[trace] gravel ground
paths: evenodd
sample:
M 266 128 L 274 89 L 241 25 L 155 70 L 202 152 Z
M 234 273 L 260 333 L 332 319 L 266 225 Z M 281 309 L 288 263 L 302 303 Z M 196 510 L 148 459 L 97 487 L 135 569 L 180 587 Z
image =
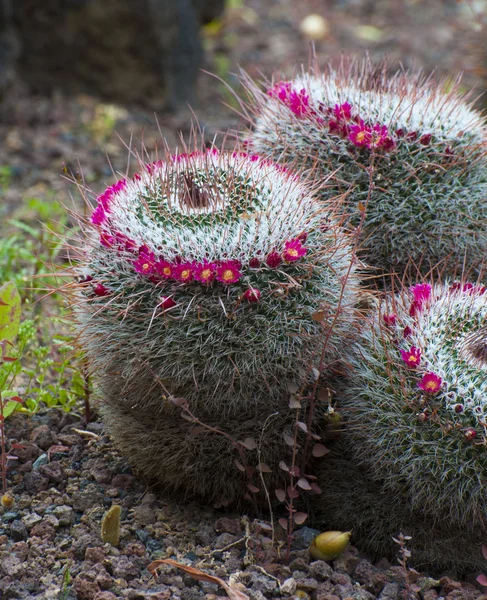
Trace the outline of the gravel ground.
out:
M 410 589 L 406 589 L 404 569 L 383 559 L 374 565 L 352 545 L 342 556 L 331 562 L 311 559 L 308 549 L 310 541 L 318 532 L 305 526 L 297 532 L 289 565 L 283 560 L 284 544 L 276 527 L 276 543 L 272 544 L 270 522 L 217 511 L 194 504 L 179 504 L 177 499 L 157 495 L 138 480 L 104 433 L 102 424 L 96 421 L 86 426 L 73 415 L 53 410 L 33 418 L 18 415 L 11 419 L 7 429 L 9 439 L 23 447 L 16 450 L 18 459 L 9 471 L 14 506 L 2 509 L 0 529 L 0 598 L 83 600 L 149 599 L 215 600 L 226 593 L 216 584 L 197 581 L 173 567 L 161 567 L 155 579 L 146 568 L 155 559 L 170 558 L 221 578 L 252 600 L 277 599 L 346 600 L 456 599 L 487 600 L 472 583 L 458 581 L 446 575 L 435 579 L 426 575 L 409 573 Z M 101 518 L 113 504 L 122 508 L 120 542 L 117 548 L 101 541 Z

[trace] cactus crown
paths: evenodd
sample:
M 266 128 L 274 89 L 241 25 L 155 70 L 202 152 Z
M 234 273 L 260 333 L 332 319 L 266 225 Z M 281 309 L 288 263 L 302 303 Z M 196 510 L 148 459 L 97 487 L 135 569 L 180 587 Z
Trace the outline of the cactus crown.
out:
M 482 286 L 456 282 L 452 286 L 421 284 L 414 286 L 409 294 L 395 297 L 392 304 L 382 306 L 379 314 L 365 327 L 351 363 L 354 371 L 353 382 L 344 402 L 345 411 L 353 423 L 350 435 L 356 440 L 355 451 L 377 478 L 398 495 L 406 494 L 413 509 L 421 509 L 438 520 L 446 515 L 458 524 L 477 519 L 487 510 L 482 490 L 487 466 L 487 376 L 486 346 L 487 290 Z
M 348 239 L 310 194 L 310 190 L 285 168 L 244 153 L 222 153 L 212 150 L 175 156 L 147 166 L 142 174 L 115 184 L 99 197 L 93 216 L 87 255 L 80 260 L 84 301 L 79 304 L 78 314 L 82 327 L 81 336 L 96 367 L 117 369 L 117 364 L 123 364 L 125 378 L 140 376 L 142 365 L 148 365 L 159 381 L 166 381 L 171 392 L 198 404 L 220 403 L 220 410 L 231 410 L 257 402 L 264 396 L 269 402 L 282 400 L 282 393 L 290 376 L 303 383 L 323 344 L 323 327 L 331 324 L 340 305 L 339 314 L 327 349 L 335 358 L 353 326 L 356 281 Z M 319 322 L 312 315 L 322 310 Z
M 417 74 L 400 73 L 388 77 L 385 65 L 375 69 L 368 63 L 344 62 L 339 69 L 329 68 L 320 73 L 316 67 L 290 81 L 278 81 L 263 92 L 249 78 L 245 80 L 255 117 L 253 131 L 247 136 L 251 147 L 256 152 L 310 168 L 318 181 L 335 171 L 336 175 L 322 191 L 322 197 L 327 199 L 339 193 L 347 193 L 342 209 L 353 228 L 360 222 L 360 207 L 367 206 L 367 213 L 362 242 L 364 260 L 375 268 L 403 270 L 411 263 L 421 265 L 425 272 L 444 259 L 447 271 L 453 272 L 467 259 L 467 266 L 479 271 L 487 238 L 487 208 L 484 200 L 487 190 L 486 122 L 458 92 L 459 81 L 445 91 L 446 81 L 438 84 Z

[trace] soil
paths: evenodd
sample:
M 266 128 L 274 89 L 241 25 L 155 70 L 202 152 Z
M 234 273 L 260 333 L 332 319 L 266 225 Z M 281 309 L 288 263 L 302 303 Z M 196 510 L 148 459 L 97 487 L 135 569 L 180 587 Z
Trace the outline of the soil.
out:
M 309 598 L 313 600 L 420 598 L 424 600 L 486 598 L 471 582 L 457 582 L 453 573 L 439 579 L 413 575 L 407 588 L 404 569 L 383 560 L 374 565 L 353 546 L 334 562 L 310 561 L 308 546 L 316 532 L 305 527 L 296 536 L 290 565 L 284 564 L 282 542 L 271 544 L 272 530 L 268 523 L 157 495 L 136 478 L 96 421 L 86 426 L 78 417 L 52 410 L 41 416 L 9 418 L 8 438 L 21 444 L 8 475 L 14 506 L 4 508 L 0 524 L 0 598 L 50 598 L 91 600 L 146 599 L 213 600 L 226 593 L 215 584 L 196 581 L 175 568 L 163 567 L 156 578 L 146 568 L 154 560 L 169 557 L 220 577 L 253 600 L 268 598 Z M 227 86 L 238 89 L 236 73 L 239 65 L 255 78 L 270 77 L 277 68 L 291 75 L 296 66 L 309 60 L 309 44 L 298 28 L 306 14 L 321 13 L 329 32 L 315 47 L 320 62 L 339 60 L 341 53 L 369 51 L 374 59 L 386 53 L 394 60 L 450 75 L 464 70 L 466 88 L 486 81 L 487 52 L 480 14 L 486 2 L 367 0 L 246 0 L 245 5 L 229 9 L 219 30 L 206 29 L 206 69 L 217 73 L 219 80 L 202 73 L 199 84 L 200 105 L 194 109 L 206 140 L 243 125 L 238 113 L 222 103 L 237 105 Z M 175 116 L 160 111 L 164 98 L 122 106 L 107 105 L 88 95 L 68 96 L 56 89 L 50 96 L 33 95 L 22 81 L 15 81 L 0 106 L 0 165 L 9 166 L 11 176 L 8 188 L 3 190 L 0 218 L 16 213 L 30 197 L 80 204 L 76 186 L 68 181 L 70 172 L 96 194 L 113 181 L 113 172 L 133 172 L 138 166 L 136 151 L 155 157 L 162 144 L 161 133 L 171 148 L 177 148 L 181 131 L 187 140 L 191 130 L 190 112 L 184 108 Z M 99 526 L 103 515 L 113 503 L 122 506 L 121 541 L 117 548 L 102 543 Z

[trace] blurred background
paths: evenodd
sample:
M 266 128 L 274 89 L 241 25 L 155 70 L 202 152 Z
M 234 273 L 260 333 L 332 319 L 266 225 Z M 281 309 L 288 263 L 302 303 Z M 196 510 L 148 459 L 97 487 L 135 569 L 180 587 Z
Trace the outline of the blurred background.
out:
M 269 77 L 277 70 L 291 75 L 298 64 L 307 64 L 312 40 L 321 63 L 338 60 L 341 54 L 369 52 L 375 61 L 387 55 L 396 65 L 454 75 L 463 70 L 465 89 L 475 86 L 480 92 L 487 88 L 487 0 L 1 0 L 0 43 L 0 218 L 28 205 L 32 199 L 50 203 L 69 200 L 69 194 L 77 190 L 65 180 L 66 173 L 80 174 L 96 194 L 113 180 L 112 170 L 126 172 L 128 152 L 125 144 L 140 148 L 141 142 L 151 152 L 161 145 L 161 132 L 174 148 L 180 131 L 187 134 L 190 126 L 189 101 L 209 140 L 218 132 L 239 127 L 238 105 L 231 91 L 241 92 L 236 75 L 240 66 L 254 78 Z M 215 73 L 217 79 L 200 71 Z

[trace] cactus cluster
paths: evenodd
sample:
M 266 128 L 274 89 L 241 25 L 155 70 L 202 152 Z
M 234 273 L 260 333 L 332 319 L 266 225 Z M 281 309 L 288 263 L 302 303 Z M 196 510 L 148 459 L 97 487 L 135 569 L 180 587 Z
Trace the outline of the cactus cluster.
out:
M 482 265 L 487 238 L 487 154 L 485 121 L 458 92 L 459 84 L 436 83 L 421 76 L 402 72 L 388 77 L 386 66 L 375 68 L 367 62 L 344 61 L 338 69 L 330 67 L 321 72 L 315 67 L 290 81 L 282 80 L 271 83 L 265 91 L 245 75 L 244 82 L 248 91 L 250 112 L 254 115 L 252 130 L 244 135 L 252 151 L 309 169 L 317 181 L 323 182 L 322 194 L 325 199 L 342 194 L 344 217 L 352 228 L 357 226 L 362 212 L 366 209 L 366 220 L 361 237 L 361 253 L 366 263 L 387 273 L 392 271 L 401 274 L 408 270 L 426 272 L 439 264 L 445 273 L 460 273 L 466 265 L 477 277 Z
M 323 343 L 327 337 L 326 362 L 329 372 L 354 329 L 357 281 L 348 238 L 294 174 L 259 157 L 213 150 L 177 155 L 149 165 L 131 180 L 121 180 L 99 197 L 77 271 L 80 276 L 76 311 L 82 343 L 95 371 L 104 402 L 105 419 L 115 440 L 143 474 L 166 487 L 211 500 L 240 498 L 248 482 L 233 462 L 239 457 L 231 440 L 258 439 L 269 416 L 273 415 L 260 448 L 260 459 L 272 470 L 283 455 L 282 435 L 292 420 L 288 406 L 290 381 L 300 389 L 312 380 L 312 368 L 318 369 Z
M 484 286 L 462 283 L 429 285 L 423 282 L 412 287 L 408 293 L 392 296 L 385 300 L 377 313 L 370 316 L 363 329 L 350 357 L 351 375 L 340 397 L 340 412 L 349 424 L 343 435 L 355 466 L 363 469 L 369 480 L 376 493 L 376 500 L 364 514 L 378 516 L 377 502 L 391 505 L 389 520 L 404 521 L 407 514 L 415 522 L 421 522 L 426 535 L 435 541 L 445 538 L 445 530 L 463 531 L 464 536 L 478 537 L 480 532 L 486 533 L 487 499 L 485 495 L 487 479 L 487 290 Z M 353 521 L 357 512 L 350 502 L 349 518 Z M 438 552 L 436 564 L 446 559 Z M 462 560 L 472 560 L 473 552 Z M 344 497 L 334 505 L 344 504 Z M 342 516 L 345 510 L 342 506 L 339 511 Z

